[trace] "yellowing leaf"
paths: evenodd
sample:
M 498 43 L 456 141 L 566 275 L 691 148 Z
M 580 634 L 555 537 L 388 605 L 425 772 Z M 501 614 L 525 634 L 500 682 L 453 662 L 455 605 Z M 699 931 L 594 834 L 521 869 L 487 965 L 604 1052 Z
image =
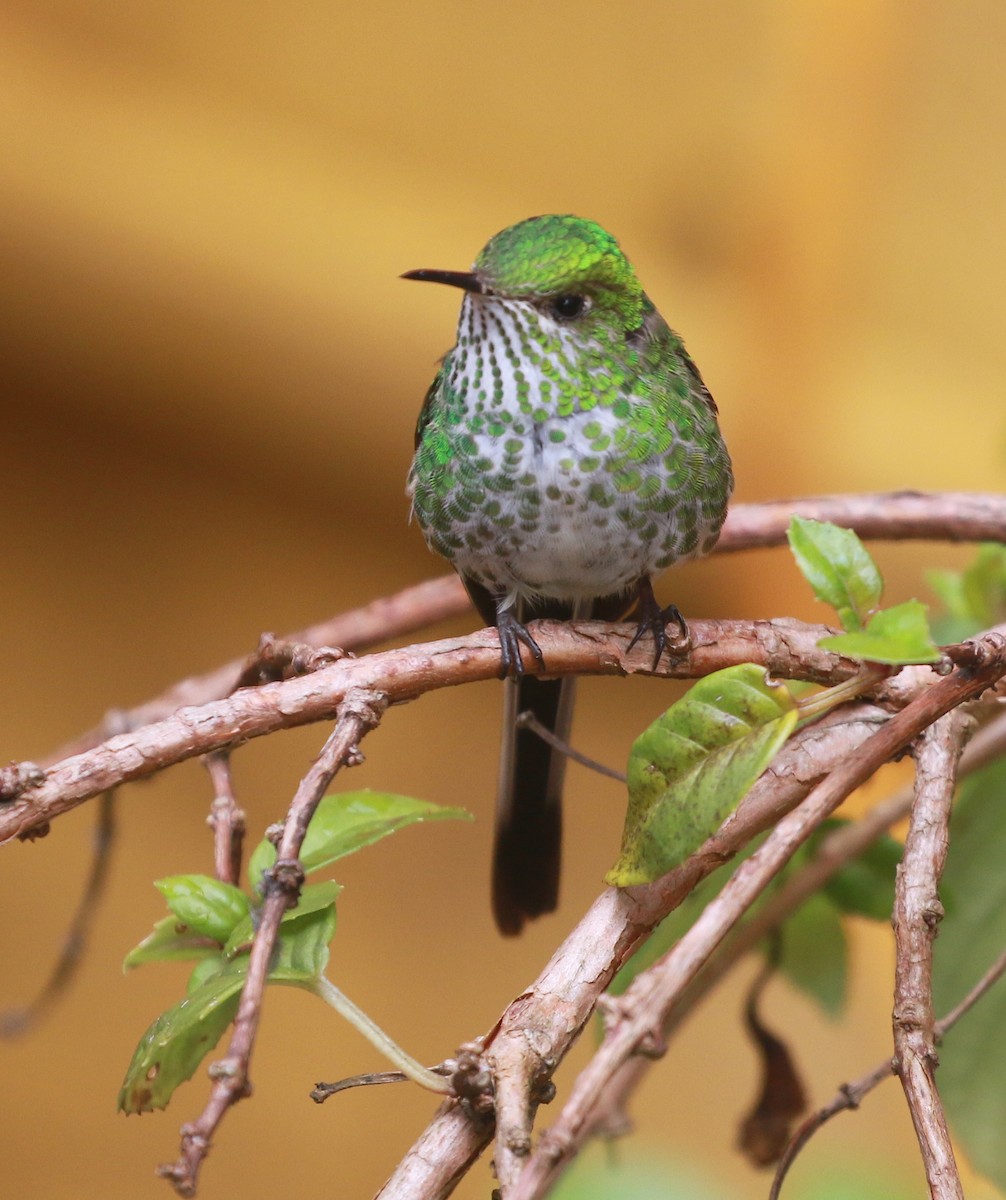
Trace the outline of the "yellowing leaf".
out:
M 795 702 L 785 686 L 768 684 L 764 669 L 754 664 L 741 664 L 701 679 L 636 740 L 630 753 L 628 768 L 629 802 L 619 860 L 605 878 L 608 883 L 624 887 L 653 881 L 686 859 L 732 812 L 795 727 L 798 719 Z

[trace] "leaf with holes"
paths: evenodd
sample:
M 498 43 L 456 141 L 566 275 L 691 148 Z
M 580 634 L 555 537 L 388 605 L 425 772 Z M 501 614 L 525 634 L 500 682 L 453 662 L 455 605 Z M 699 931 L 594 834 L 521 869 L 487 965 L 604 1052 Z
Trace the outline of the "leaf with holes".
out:
M 175 1089 L 192 1075 L 204 1057 L 212 1050 L 236 1014 L 249 963 L 246 951 L 228 961 L 221 959 L 219 969 L 201 980 L 186 997 L 160 1015 L 141 1038 L 125 1076 L 118 1100 L 119 1110 L 130 1114 L 166 1107 Z M 334 902 L 296 918 L 282 924 L 278 951 L 268 981 L 313 991 L 326 965 L 336 920 Z

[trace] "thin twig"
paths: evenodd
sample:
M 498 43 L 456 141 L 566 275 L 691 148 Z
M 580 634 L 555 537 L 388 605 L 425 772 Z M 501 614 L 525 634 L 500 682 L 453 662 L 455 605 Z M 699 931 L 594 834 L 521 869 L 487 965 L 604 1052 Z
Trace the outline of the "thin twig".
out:
M 27 1007 L 0 1012 L 0 1037 L 15 1037 L 23 1034 L 38 1023 L 70 985 L 83 958 L 89 933 L 109 874 L 116 831 L 115 811 L 116 803 L 114 790 L 102 794 L 96 816 L 90 869 L 76 909 L 65 934 L 63 946 L 48 979 L 34 1000 Z
M 332 732 L 319 755 L 302 780 L 288 811 L 273 867 L 264 876 L 264 903 L 252 943 L 245 981 L 226 1056 L 208 1068 L 214 1083 L 206 1108 L 196 1122 L 183 1126 L 179 1160 L 159 1167 L 157 1173 L 171 1181 L 180 1196 L 193 1196 L 199 1171 L 217 1129 L 227 1110 L 250 1092 L 249 1065 L 261 1011 L 264 990 L 284 913 L 296 905 L 304 875 L 298 856 L 311 818 L 337 770 L 358 761 L 358 742 L 379 720 L 386 706 L 386 697 L 360 691 L 347 695 Z
M 516 721 L 518 727 L 528 729 L 560 753 L 588 769 L 623 784 L 626 784 L 626 775 L 621 772 L 578 751 L 567 742 L 557 736 L 537 719 L 532 710 L 526 710 L 518 714 Z
M 648 1047 L 662 1044 L 661 1027 L 666 1014 L 715 948 L 799 847 L 842 800 L 893 755 L 906 748 L 917 735 L 945 713 L 979 694 L 1006 674 L 1006 637 L 992 634 L 976 642 L 982 651 L 983 665 L 975 670 L 959 670 L 937 681 L 871 736 L 851 760 L 841 765 L 818 786 L 800 807 L 781 820 L 754 855 L 742 863 L 684 936 L 659 962 L 640 975 L 617 1003 L 619 1015 L 594 1058 L 581 1073 L 557 1122 L 544 1134 L 536 1150 L 522 1161 L 498 1143 L 496 1164 L 507 1200 L 530 1200 L 542 1196 L 574 1154 L 590 1126 L 590 1119 L 618 1067 L 635 1053 L 646 1053 Z
M 947 714 L 925 731 L 916 754 L 916 792 L 903 858 L 897 872 L 893 921 L 895 936 L 896 959 L 893 1015 L 894 1065 L 903 1087 L 916 1132 L 932 1200 L 963 1200 L 963 1191 L 943 1108 L 936 1086 L 935 1018 L 932 1005 L 932 953 L 937 924 L 944 913 L 937 894 L 949 843 L 949 822 L 957 765 L 970 720 L 960 711 Z
M 214 833 L 214 864 L 216 877 L 222 881 L 238 885 L 241 873 L 243 840 L 245 832 L 245 812 L 238 805 L 234 791 L 229 751 L 218 751 L 207 755 L 204 761 L 214 786 L 214 797 L 207 821 Z
M 833 1100 L 813 1114 L 797 1129 L 778 1164 L 768 1200 L 779 1200 L 783 1182 L 795 1159 L 816 1132 L 834 1116 L 841 1112 L 856 1109 L 866 1095 L 882 1082 L 895 1073 L 893 1060 L 887 1059 L 880 1063 L 869 1072 L 851 1084 L 842 1084 Z M 1006 950 L 1004 950 L 982 977 L 956 1006 L 934 1025 L 935 1042 L 940 1042 L 957 1023 L 991 988 L 1006 972 Z

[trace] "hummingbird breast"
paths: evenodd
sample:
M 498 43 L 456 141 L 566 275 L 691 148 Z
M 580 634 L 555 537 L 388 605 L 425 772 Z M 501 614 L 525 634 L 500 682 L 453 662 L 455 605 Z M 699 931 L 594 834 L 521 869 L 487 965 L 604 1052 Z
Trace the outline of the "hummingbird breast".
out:
M 642 576 L 709 549 L 718 535 L 732 483 L 729 461 L 709 398 L 675 335 L 658 319 L 657 333 L 636 346 L 601 329 L 588 336 L 546 318 L 526 301 L 465 297 L 456 344 L 431 389 L 420 425 L 409 485 L 415 515 L 430 546 L 501 599 L 538 596 L 570 601 L 625 592 Z

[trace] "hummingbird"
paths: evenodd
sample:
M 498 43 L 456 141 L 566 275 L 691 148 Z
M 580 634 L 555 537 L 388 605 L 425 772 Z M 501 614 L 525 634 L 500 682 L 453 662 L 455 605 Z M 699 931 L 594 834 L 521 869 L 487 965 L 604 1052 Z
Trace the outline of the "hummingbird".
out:
M 468 271 L 423 269 L 406 272 L 403 278 L 451 285 L 463 292 L 455 346 L 443 357 L 420 412 L 407 488 L 414 516 L 429 546 L 456 569 L 481 617 L 498 631 L 505 688 L 503 741 L 498 783 L 492 891 L 494 916 L 502 934 L 517 935 L 527 920 L 556 909 L 562 834 L 561 799 L 565 756 L 516 720 L 526 711 L 565 742 L 570 731 L 575 679 L 547 680 L 526 671 L 521 648 L 545 671 L 544 655 L 526 623 L 537 618 L 618 620 L 637 597 L 635 641 L 652 634 L 656 665 L 667 644 L 667 624 L 679 626 L 677 645 L 687 645 L 687 626 L 675 606 L 659 607 L 651 579 L 667 566 L 711 551 L 720 532 L 733 484 L 731 461 L 719 429 L 716 404 L 678 335 L 668 326 L 644 291 L 616 239 L 595 222 L 570 215 L 542 215 L 512 225 L 491 238 Z

